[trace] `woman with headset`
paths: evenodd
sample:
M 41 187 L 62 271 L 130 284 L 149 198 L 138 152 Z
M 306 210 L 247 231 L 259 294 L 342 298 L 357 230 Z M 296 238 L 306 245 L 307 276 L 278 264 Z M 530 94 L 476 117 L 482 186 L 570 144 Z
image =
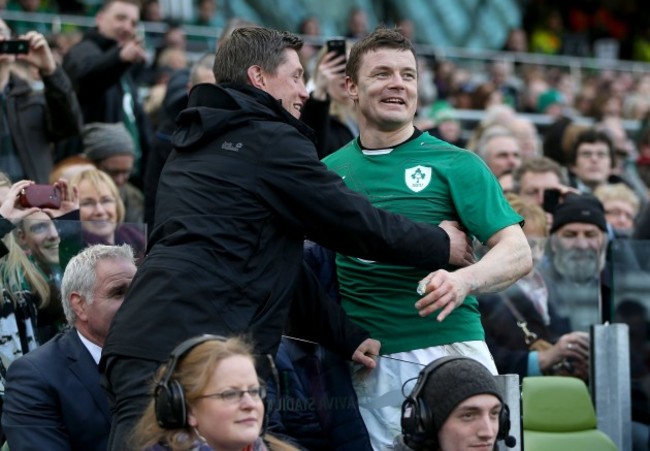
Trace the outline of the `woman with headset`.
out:
M 185 341 L 172 351 L 168 362 L 160 368 L 157 375 L 154 396 L 134 431 L 135 449 L 153 451 L 203 451 L 224 450 L 241 451 L 288 451 L 297 449 L 263 433 L 265 388 L 258 378 L 255 368 L 251 345 L 239 338 L 227 338 L 211 335 L 205 335 Z

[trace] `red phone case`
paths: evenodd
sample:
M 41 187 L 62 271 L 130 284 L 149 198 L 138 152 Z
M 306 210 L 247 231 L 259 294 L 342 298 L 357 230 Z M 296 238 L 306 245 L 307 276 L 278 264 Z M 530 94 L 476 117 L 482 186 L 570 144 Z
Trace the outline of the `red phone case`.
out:
M 28 186 L 24 189 L 19 199 L 21 206 L 28 208 L 32 207 L 56 209 L 60 208 L 61 202 L 61 195 L 60 190 L 52 185 L 40 185 L 36 184 Z

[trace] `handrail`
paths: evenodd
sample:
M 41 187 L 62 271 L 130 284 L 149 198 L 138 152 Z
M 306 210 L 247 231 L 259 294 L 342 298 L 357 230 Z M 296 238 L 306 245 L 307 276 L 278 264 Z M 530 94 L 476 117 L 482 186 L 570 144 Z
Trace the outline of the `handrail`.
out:
M 454 110 L 454 114 L 457 120 L 473 123 L 477 123 L 481 121 L 485 115 L 485 110 L 477 110 L 460 109 Z M 525 113 L 521 112 L 516 112 L 517 116 L 528 119 L 537 126 L 548 127 L 557 119 L 550 116 L 542 114 Z M 628 133 L 638 131 L 640 126 L 640 120 L 622 119 L 621 123 L 623 127 Z M 581 116 L 570 117 L 576 124 L 588 126 L 592 126 L 596 121 L 592 118 Z
M 634 73 L 650 72 L 650 63 L 610 59 L 603 59 L 571 56 L 499 51 L 487 49 L 448 47 L 443 47 L 421 44 L 416 44 L 416 49 L 419 54 L 434 56 L 438 59 L 454 59 L 503 61 L 510 63 L 518 63 L 557 66 L 563 66 L 574 70 L 579 69 L 627 71 Z M 49 13 L 27 13 L 16 11 L 2 11 L 2 17 L 8 21 L 17 21 L 41 23 L 51 23 L 54 32 L 59 32 L 63 24 L 73 25 L 83 27 L 93 27 L 95 22 L 93 17 L 73 15 L 64 15 Z M 182 25 L 189 36 L 213 38 L 221 31 L 210 27 L 191 25 Z M 164 33 L 167 28 L 167 24 L 152 22 L 143 22 L 145 31 L 151 33 Z M 327 37 L 315 37 L 309 36 L 309 42 L 322 45 Z
M 562 66 L 572 70 L 580 69 L 601 70 L 610 70 L 637 73 L 646 72 L 650 73 L 650 63 L 612 59 L 603 59 L 582 57 L 501 51 L 486 49 L 447 47 L 442 47 L 423 44 L 415 44 L 416 50 L 422 55 L 434 56 L 438 59 L 461 59 L 481 61 L 489 60 L 506 62 L 554 66 Z M 3 10 L 0 16 L 7 21 L 19 21 L 52 24 L 53 32 L 59 32 L 64 24 L 74 25 L 82 27 L 94 27 L 95 21 L 93 17 L 50 13 L 26 13 L 18 11 Z M 221 31 L 211 27 L 184 24 L 183 28 L 188 36 L 212 38 L 219 35 Z M 143 22 L 145 31 L 151 33 L 164 33 L 167 28 L 167 24 L 154 22 Z M 323 45 L 327 37 L 317 37 L 309 36 L 305 41 L 318 45 Z

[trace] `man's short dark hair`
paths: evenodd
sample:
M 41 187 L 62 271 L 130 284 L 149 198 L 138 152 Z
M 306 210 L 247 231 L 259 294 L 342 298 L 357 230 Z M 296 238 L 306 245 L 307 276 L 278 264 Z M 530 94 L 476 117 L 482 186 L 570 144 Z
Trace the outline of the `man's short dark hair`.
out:
M 577 160 L 578 149 L 582 144 L 587 143 L 591 144 L 598 143 L 603 143 L 607 145 L 611 164 L 613 168 L 615 161 L 615 151 L 613 143 L 608 134 L 604 131 L 598 130 L 591 128 L 579 134 L 569 155 L 569 165 L 575 165 Z
M 105 11 L 108 7 L 114 3 L 119 2 L 124 3 L 131 4 L 140 8 L 142 7 L 142 2 L 139 0 L 104 0 L 103 4 L 100 10 L 101 11 Z
M 217 83 L 225 83 L 248 84 L 248 77 L 247 72 L 248 68 L 255 65 L 259 66 L 266 72 L 275 74 L 277 69 L 285 60 L 285 50 L 290 49 L 297 52 L 302 48 L 303 40 L 299 36 L 289 32 L 260 27 L 242 27 L 234 30 L 231 35 L 220 42 L 216 53 L 213 70 Z
M 396 29 L 390 29 L 383 27 L 379 27 L 372 32 L 355 43 L 352 47 L 346 67 L 346 75 L 350 76 L 353 82 L 358 83 L 358 74 L 360 69 L 363 56 L 369 52 L 378 50 L 384 48 L 406 51 L 411 51 L 416 58 L 416 52 L 411 42 Z

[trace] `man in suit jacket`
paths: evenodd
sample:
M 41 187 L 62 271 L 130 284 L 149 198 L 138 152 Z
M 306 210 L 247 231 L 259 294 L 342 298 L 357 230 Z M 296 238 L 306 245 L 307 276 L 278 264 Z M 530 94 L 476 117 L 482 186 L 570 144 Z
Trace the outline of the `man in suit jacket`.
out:
M 61 289 L 64 310 L 71 329 L 58 335 L 39 348 L 14 361 L 8 369 L 2 423 L 11 450 L 94 451 L 106 451 L 111 418 L 106 396 L 100 386 L 100 375 L 97 367 L 111 320 L 121 304 L 136 270 L 133 253 L 129 245 L 117 246 L 95 245 L 84 250 L 70 261 L 63 276 Z

